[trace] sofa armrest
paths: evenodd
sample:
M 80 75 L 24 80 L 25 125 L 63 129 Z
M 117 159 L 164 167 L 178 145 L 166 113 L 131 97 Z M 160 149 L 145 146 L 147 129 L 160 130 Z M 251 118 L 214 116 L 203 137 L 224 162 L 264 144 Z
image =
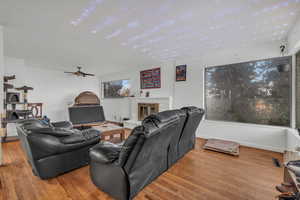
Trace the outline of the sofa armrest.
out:
M 117 160 L 119 156 L 122 146 L 118 145 L 108 142 L 102 141 L 104 142 L 101 142 L 90 149 L 90 153 L 89 153 L 91 160 L 104 164 L 110 164 Z
M 128 200 L 133 198 L 130 198 L 130 186 L 129 182 L 128 177 L 123 168 L 113 163 L 111 164 L 105 164 L 91 160 L 90 165 L 90 174 L 92 182 L 102 191 L 107 193 L 112 197 L 115 199 L 122 200 Z
M 55 122 L 51 123 L 54 127 L 58 128 L 62 128 L 69 129 L 73 128 L 73 124 L 71 122 L 67 121 L 61 121 L 59 122 Z

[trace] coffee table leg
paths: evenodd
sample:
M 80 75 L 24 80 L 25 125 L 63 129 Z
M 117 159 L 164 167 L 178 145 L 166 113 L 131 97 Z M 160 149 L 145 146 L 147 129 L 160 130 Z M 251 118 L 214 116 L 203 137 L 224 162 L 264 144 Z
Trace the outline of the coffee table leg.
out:
M 125 129 L 123 129 L 121 134 L 121 138 L 123 142 L 126 138 L 125 135 L 126 134 Z

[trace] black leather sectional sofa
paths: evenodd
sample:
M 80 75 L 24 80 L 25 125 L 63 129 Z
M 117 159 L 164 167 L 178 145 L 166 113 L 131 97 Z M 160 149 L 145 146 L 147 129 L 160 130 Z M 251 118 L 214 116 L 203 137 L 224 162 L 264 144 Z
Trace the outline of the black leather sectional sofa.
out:
M 17 124 L 17 130 L 23 149 L 27 155 L 28 160 L 32 168 L 34 174 L 42 179 L 48 179 L 77 168 L 87 165 L 89 162 L 89 149 L 100 141 L 99 131 L 93 129 L 82 131 L 73 128 L 71 122 L 58 122 L 49 124 L 37 119 L 32 119 L 30 120 L 25 120 Z
M 109 194 L 117 200 L 125 200 L 132 199 L 140 191 L 168 169 L 189 151 L 195 147 L 195 132 L 204 114 L 204 110 L 194 107 L 186 107 L 179 110 L 174 110 L 162 112 L 148 117 L 142 122 L 142 126 L 136 127 L 123 145 L 117 145 L 106 142 L 102 142 L 91 148 L 90 153 L 91 162 L 90 167 L 90 173 L 93 183 L 103 191 Z

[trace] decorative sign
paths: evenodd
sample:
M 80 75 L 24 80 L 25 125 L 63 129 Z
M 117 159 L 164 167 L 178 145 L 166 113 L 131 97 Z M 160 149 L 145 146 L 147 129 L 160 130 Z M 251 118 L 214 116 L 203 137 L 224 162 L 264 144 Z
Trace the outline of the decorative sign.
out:
M 146 89 L 161 88 L 161 75 L 160 68 L 153 68 L 155 69 L 145 70 L 140 72 L 141 89 Z
M 188 66 L 184 65 L 178 65 L 180 66 L 176 66 L 176 82 L 182 81 L 186 81 L 186 67 Z

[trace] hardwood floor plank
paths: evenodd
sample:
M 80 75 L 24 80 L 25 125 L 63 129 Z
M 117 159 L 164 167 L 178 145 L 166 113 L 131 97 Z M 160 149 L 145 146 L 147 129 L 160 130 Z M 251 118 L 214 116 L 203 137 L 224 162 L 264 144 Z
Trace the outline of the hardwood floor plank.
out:
M 283 173 L 283 168 L 278 168 L 273 165 L 272 161 L 272 157 L 279 159 L 282 163 L 283 158 L 282 154 L 268 151 L 245 147 L 241 147 L 239 157 L 230 156 L 225 154 L 204 150 L 202 148 L 204 140 L 198 138 L 195 150 L 190 152 L 170 169 L 142 191 L 136 196 L 135 200 L 231 200 L 235 199 L 244 200 L 256 200 L 273 199 L 278 194 L 273 187 L 282 181 Z M 4 162 L 4 166 L 0 167 L 0 200 L 71 200 L 113 200 L 108 195 L 97 188 L 90 179 L 89 170 L 88 166 L 70 172 L 49 180 L 42 180 L 33 175 L 31 168 L 23 151 L 19 142 L 3 143 Z

